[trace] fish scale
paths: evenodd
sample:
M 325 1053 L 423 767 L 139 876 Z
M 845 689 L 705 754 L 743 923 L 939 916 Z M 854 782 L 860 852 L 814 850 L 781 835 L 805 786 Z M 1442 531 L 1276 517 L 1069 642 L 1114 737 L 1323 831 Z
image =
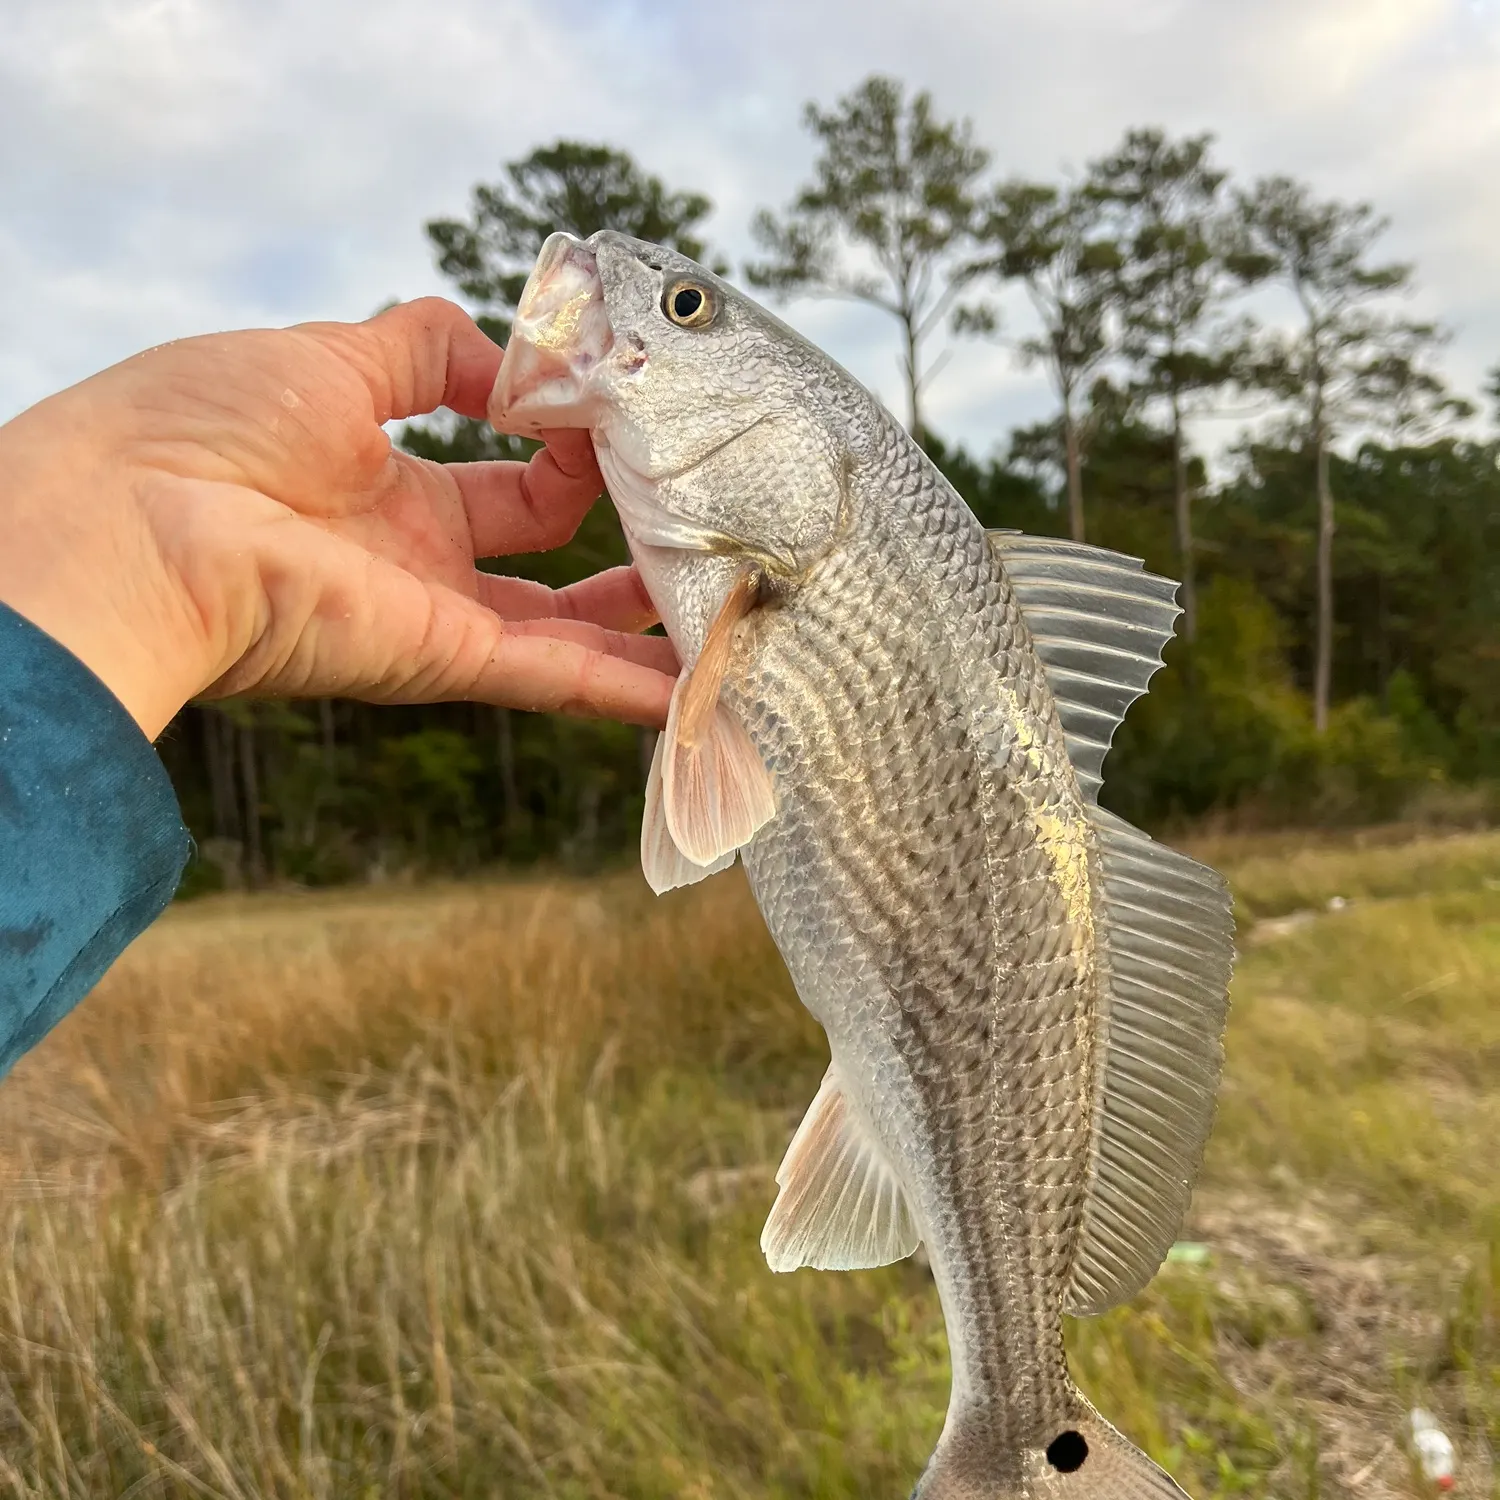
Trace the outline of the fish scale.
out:
M 932 1195 L 928 1251 L 947 1289 L 956 1383 L 987 1410 L 1005 1411 L 1022 1441 L 1053 1433 L 1071 1411 L 1055 1293 L 1077 1220 L 1090 1050 L 1081 1033 L 1092 989 L 1078 974 L 1068 920 L 1029 825 L 1027 790 L 1041 775 L 1028 763 L 978 768 L 967 716 L 955 713 L 943 737 L 927 715 L 946 667 L 971 682 L 1025 657 L 1014 639 L 1025 631 L 1016 608 L 1003 608 L 1005 585 L 978 525 L 913 462 L 900 462 L 906 516 L 923 524 L 891 531 L 884 508 L 858 506 L 855 532 L 801 587 L 795 619 L 769 609 L 746 633 L 739 652 L 753 667 L 740 687 L 731 668 L 727 693 L 770 762 L 790 768 L 778 784 L 780 814 L 744 854 L 752 886 L 804 999 L 840 1046 L 868 1049 L 874 1036 L 895 1056 L 914 1057 L 906 1114 L 942 1126 L 934 1152 L 959 1161 L 948 1191 Z M 838 983 L 803 921 L 810 875 L 832 869 L 842 917 L 875 941 L 875 960 L 898 1014 L 873 1027 L 862 1012 L 880 999 Z M 911 635 L 870 628 L 890 592 L 926 598 L 946 651 L 914 650 Z M 861 818 L 814 792 L 796 817 L 801 788 L 839 785 L 853 761 L 870 801 L 907 817 Z M 808 703 L 847 728 L 824 757 L 815 743 L 784 744 L 785 726 L 806 721 Z M 917 706 L 867 741 L 869 701 Z M 1028 726 L 1065 765 L 1062 736 L 1053 716 Z M 850 1073 L 888 1076 L 890 1058 L 866 1054 Z M 992 1211 L 998 1196 L 1033 1227 L 1019 1233 Z M 959 840 L 983 851 L 981 861 L 956 864 L 945 856 Z M 1025 958 L 1039 932 L 1056 936 L 1054 953 Z M 883 785 L 882 769 L 903 767 L 916 786 Z M 891 431 L 884 456 L 889 467 L 906 439 Z M 1037 696 L 1023 678 L 1017 701 L 1034 704 Z M 982 1164 L 977 1186 L 965 1156 Z M 1055 1219 L 1062 1231 L 1034 1232 Z
M 801 998 L 828 1035 L 831 1065 L 777 1172 L 778 1195 L 761 1238 L 772 1269 L 873 1267 L 926 1245 L 948 1329 L 953 1381 L 945 1430 L 915 1493 L 923 1500 L 1165 1500 L 1182 1492 L 1096 1412 L 1068 1377 L 1063 1312 L 1097 1313 L 1135 1293 L 1157 1268 L 1185 1210 L 1213 1113 L 1232 948 L 1229 902 L 1219 877 L 1099 809 L 1096 798 L 1114 726 L 1157 668 L 1175 616 L 1174 587 L 1126 557 L 1054 539 L 986 532 L 922 452 L 858 382 L 748 298 L 677 253 L 604 232 L 585 243 L 553 235 L 527 284 L 490 408 L 498 426 L 531 434 L 567 424 L 587 427 L 642 578 L 685 665 L 648 779 L 641 859 L 656 891 L 701 880 L 739 857 Z

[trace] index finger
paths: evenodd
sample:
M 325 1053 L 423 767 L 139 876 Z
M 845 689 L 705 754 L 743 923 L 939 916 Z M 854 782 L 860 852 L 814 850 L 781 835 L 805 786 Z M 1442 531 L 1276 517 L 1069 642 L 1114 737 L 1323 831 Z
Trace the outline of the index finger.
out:
M 324 341 L 361 375 L 369 390 L 378 424 L 425 414 L 445 406 L 465 417 L 482 417 L 504 353 L 458 305 L 440 297 L 428 297 L 394 306 L 359 324 L 324 323 L 303 325 L 301 331 Z

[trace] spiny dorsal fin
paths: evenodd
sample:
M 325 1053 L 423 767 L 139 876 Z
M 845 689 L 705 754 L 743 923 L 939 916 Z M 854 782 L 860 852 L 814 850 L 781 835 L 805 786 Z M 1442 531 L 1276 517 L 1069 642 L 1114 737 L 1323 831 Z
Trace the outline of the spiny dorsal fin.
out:
M 699 881 L 732 865 L 738 852 L 733 850 L 707 866 L 696 865 L 683 855 L 673 839 L 666 820 L 662 783 L 665 736 L 658 734 L 647 783 L 641 843 L 642 870 L 649 886 L 658 895 Z
M 920 1238 L 903 1190 L 887 1160 L 849 1107 L 832 1063 L 816 1096 L 794 1136 L 775 1178 L 780 1190 L 761 1237 L 761 1246 L 772 1271 L 791 1271 L 801 1266 L 837 1270 L 877 1267 L 911 1255 Z
M 1093 1142 L 1086 1204 L 1064 1306 L 1073 1315 L 1098 1314 L 1135 1294 L 1151 1279 L 1177 1235 L 1209 1135 L 1223 1059 L 1222 1044 L 1233 955 L 1233 923 L 1228 886 L 1216 872 L 1156 842 L 1120 818 L 1096 808 L 1089 812 L 1099 838 L 1101 887 L 1095 910 L 1103 974 L 1100 1008 L 1102 1055 L 1096 1086 Z
M 1150 678 L 1159 667 L 1177 615 L 1175 582 L 1145 572 L 1139 559 L 1064 539 L 1035 537 L 1008 531 L 990 531 L 988 535 L 1025 617 L 1055 699 L 1072 762 L 1085 798 L 1094 802 L 1102 781 L 1102 764 L 1115 731 L 1130 704 L 1145 692 Z

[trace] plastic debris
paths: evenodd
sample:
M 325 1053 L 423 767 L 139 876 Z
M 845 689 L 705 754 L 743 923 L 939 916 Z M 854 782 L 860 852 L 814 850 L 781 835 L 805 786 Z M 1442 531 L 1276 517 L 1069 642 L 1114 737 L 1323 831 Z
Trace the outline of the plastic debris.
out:
M 1409 1412 L 1408 1420 L 1411 1436 L 1411 1445 L 1425 1478 L 1444 1491 L 1452 1490 L 1455 1483 L 1455 1452 L 1451 1439 L 1440 1428 L 1433 1414 L 1420 1407 Z
M 1202 1265 L 1207 1263 L 1210 1257 L 1209 1245 L 1199 1242 L 1184 1242 L 1174 1243 L 1167 1252 L 1166 1260 L 1170 1263 L 1193 1265 Z

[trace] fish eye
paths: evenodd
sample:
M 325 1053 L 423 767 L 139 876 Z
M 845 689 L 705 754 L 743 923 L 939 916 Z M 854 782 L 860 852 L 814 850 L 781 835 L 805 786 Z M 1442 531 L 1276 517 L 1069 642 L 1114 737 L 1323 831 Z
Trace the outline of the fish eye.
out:
M 665 314 L 673 323 L 686 328 L 703 328 L 713 321 L 717 310 L 715 299 L 705 287 L 693 282 L 676 282 L 669 286 L 663 294 L 662 307 Z

